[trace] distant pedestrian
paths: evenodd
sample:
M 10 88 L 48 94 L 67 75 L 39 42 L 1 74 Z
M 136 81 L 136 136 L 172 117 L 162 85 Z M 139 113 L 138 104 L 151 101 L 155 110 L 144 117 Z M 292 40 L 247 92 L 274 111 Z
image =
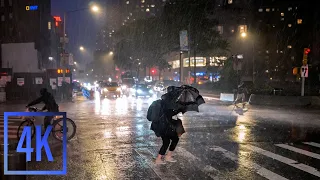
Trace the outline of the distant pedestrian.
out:
M 235 106 L 238 107 L 237 104 L 237 103 L 241 102 L 239 103 L 242 103 L 242 108 L 245 108 L 246 100 L 246 94 L 248 94 L 248 91 L 244 83 L 242 82 L 238 87 L 237 92 L 237 96 L 235 101 L 234 102 Z

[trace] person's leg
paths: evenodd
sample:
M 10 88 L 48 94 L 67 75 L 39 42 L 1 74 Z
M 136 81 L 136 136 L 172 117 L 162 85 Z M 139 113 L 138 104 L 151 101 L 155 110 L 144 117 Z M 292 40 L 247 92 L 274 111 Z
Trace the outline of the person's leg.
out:
M 176 147 L 179 141 L 179 137 L 177 136 L 173 136 L 175 137 L 171 137 L 171 141 L 172 140 L 170 145 L 169 150 L 166 156 L 165 160 L 171 162 L 176 162 L 176 160 L 172 158 L 172 154 Z
M 156 159 L 156 164 L 164 164 L 164 163 L 162 159 L 162 158 L 165 154 L 170 144 L 170 137 L 162 136 L 161 139 L 162 137 L 162 142 L 163 142 L 162 146 L 159 151 L 159 153 Z

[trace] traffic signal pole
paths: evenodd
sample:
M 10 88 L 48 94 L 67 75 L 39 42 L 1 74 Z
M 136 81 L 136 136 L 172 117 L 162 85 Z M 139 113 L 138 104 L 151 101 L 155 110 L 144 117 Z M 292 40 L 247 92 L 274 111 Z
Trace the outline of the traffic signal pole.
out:
M 305 71 L 308 71 L 307 65 L 308 66 L 307 62 L 308 54 L 310 51 L 310 49 L 308 48 L 304 48 L 303 57 L 303 63 L 302 61 L 303 66 L 302 66 L 300 71 L 301 79 L 302 80 L 301 83 L 301 96 L 304 96 L 305 92 L 305 77 L 306 77 L 308 72 Z

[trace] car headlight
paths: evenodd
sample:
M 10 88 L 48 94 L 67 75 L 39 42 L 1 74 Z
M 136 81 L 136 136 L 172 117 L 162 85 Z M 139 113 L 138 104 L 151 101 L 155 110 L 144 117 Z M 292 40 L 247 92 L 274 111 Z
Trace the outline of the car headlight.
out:
M 139 89 L 137 91 L 138 94 L 141 94 L 143 91 Z
M 123 84 L 122 89 L 126 89 L 127 87 L 128 86 L 124 85 Z
M 106 88 L 104 88 L 104 91 L 108 91 L 108 89 Z
M 121 88 L 117 88 L 117 91 L 121 91 Z

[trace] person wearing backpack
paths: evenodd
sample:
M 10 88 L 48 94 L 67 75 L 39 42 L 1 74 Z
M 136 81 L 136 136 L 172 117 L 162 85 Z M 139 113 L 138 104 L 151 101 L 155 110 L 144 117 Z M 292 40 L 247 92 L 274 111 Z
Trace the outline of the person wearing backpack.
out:
M 176 162 L 176 161 L 172 156 L 172 154 L 176 147 L 179 141 L 179 137 L 185 132 L 180 119 L 176 120 L 175 121 L 172 117 L 178 114 L 181 111 L 178 111 L 167 109 L 162 106 L 162 100 L 158 100 L 151 104 L 151 105 L 148 110 L 147 117 L 148 121 L 152 121 L 151 128 L 155 133 L 157 137 L 161 137 L 162 141 L 162 145 L 160 149 L 157 157 L 155 161 L 156 164 L 166 164 L 166 160 L 168 162 Z M 169 147 L 169 150 L 167 154 L 166 153 L 168 149 Z

